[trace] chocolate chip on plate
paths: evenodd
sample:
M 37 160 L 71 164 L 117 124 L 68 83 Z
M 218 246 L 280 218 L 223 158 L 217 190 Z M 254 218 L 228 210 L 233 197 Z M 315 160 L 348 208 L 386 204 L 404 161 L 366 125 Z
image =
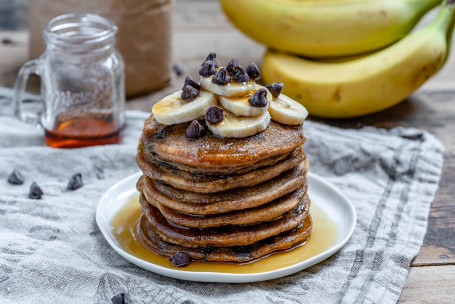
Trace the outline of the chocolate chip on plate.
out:
M 23 184 L 24 183 L 24 179 L 22 175 L 19 170 L 15 168 L 11 173 L 9 177 L 8 176 L 8 181 L 10 184 L 19 185 Z
M 111 302 L 114 304 L 129 304 L 133 303 L 131 302 L 128 294 L 126 293 L 121 293 L 111 298 Z
M 259 69 L 257 65 L 255 63 L 250 63 L 246 69 L 246 71 L 250 78 L 251 79 L 257 80 L 261 78 L 261 74 Z
M 42 190 L 38 185 L 36 182 L 33 182 L 30 187 L 30 188 L 29 192 L 28 197 L 32 199 L 41 199 L 42 195 L 44 194 Z
M 228 64 L 226 67 L 226 69 L 227 71 L 230 76 L 234 75 L 235 71 L 240 65 L 237 59 L 232 59 Z
M 181 99 L 188 102 L 191 101 L 195 100 L 199 95 L 200 93 L 200 91 L 193 87 L 189 85 L 187 85 L 183 87 L 181 95 Z
M 264 107 L 267 105 L 268 101 L 266 97 L 267 95 L 267 90 L 264 88 L 260 88 L 262 89 L 257 90 L 248 100 L 251 105 L 255 107 Z
M 73 175 L 69 181 L 67 188 L 69 190 L 75 190 L 80 188 L 83 186 L 82 177 L 81 173 L 77 173 Z
M 251 80 L 246 72 L 245 68 L 241 66 L 239 66 L 235 71 L 234 73 L 233 80 L 238 83 L 243 83 L 248 82 Z
M 188 138 L 195 139 L 199 138 L 203 136 L 205 132 L 205 129 L 197 120 L 193 120 L 191 124 L 187 127 L 186 131 L 186 135 Z
M 223 109 L 217 106 L 212 106 L 207 109 L 206 114 L 205 116 L 207 121 L 212 124 L 216 124 L 222 121 L 223 119 Z
M 217 62 L 216 59 L 216 53 L 212 52 L 210 52 L 204 61 L 201 66 L 204 65 L 205 62 L 212 62 L 213 65 L 216 70 L 219 67 Z
M 225 85 L 231 82 L 231 79 L 228 74 L 226 68 L 220 68 L 214 75 L 212 78 L 212 82 L 219 85 Z
M 186 76 L 184 84 L 184 86 L 189 85 L 198 90 L 201 90 L 201 86 L 194 80 L 189 76 Z
M 191 258 L 187 252 L 179 251 L 181 252 L 178 252 L 171 257 L 171 263 L 173 266 L 180 267 L 186 266 L 191 263 Z
M 213 62 L 209 61 L 205 61 L 199 70 L 199 75 L 205 77 L 209 76 L 214 75 L 217 69 L 217 68 L 214 67 Z
M 269 90 L 274 98 L 278 98 L 283 88 L 283 82 L 277 82 L 275 83 L 267 84 L 265 87 Z

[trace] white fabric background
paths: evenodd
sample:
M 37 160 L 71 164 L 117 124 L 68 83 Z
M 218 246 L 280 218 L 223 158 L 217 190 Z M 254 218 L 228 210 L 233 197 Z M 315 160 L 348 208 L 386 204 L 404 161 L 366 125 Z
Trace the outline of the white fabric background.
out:
M 42 131 L 6 116 L 0 116 L 0 303 L 111 303 L 110 298 L 121 292 L 128 292 L 134 303 L 181 303 L 187 300 L 197 303 L 396 303 L 404 284 L 411 259 L 418 253 L 425 234 L 429 209 L 437 189 L 442 167 L 442 145 L 430 134 L 421 130 L 397 128 L 389 131 L 372 128 L 356 130 L 335 128 L 313 122 L 304 122 L 305 133 L 308 139 L 304 146 L 309 158 L 311 172 L 319 174 L 338 187 L 354 202 L 358 213 L 357 229 L 348 244 L 331 258 L 302 272 L 283 278 L 265 282 L 246 284 L 195 283 L 168 278 L 143 270 L 124 260 L 111 249 L 96 226 L 94 214 L 97 203 L 103 192 L 119 180 L 138 171 L 135 161 L 136 147 L 146 113 L 128 112 L 123 144 L 67 150 L 50 148 L 43 145 Z M 65 190 L 70 177 L 79 171 L 83 175 L 84 187 L 73 192 Z M 18 168 L 25 176 L 25 184 L 18 186 L 8 184 L 6 180 L 13 168 Z M 29 186 L 35 180 L 45 192 L 42 200 L 32 200 L 27 197 Z

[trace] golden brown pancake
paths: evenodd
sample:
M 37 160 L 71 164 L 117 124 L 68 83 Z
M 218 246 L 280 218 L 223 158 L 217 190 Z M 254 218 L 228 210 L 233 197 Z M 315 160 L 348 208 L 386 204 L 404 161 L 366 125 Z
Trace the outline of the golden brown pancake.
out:
M 210 193 L 219 192 L 241 187 L 248 187 L 253 186 L 273 178 L 286 171 L 291 169 L 299 164 L 303 161 L 304 155 L 300 149 L 295 149 L 288 158 L 272 166 L 267 167 L 263 167 L 253 171 L 241 174 L 226 175 L 218 176 L 202 176 L 194 175 L 188 172 L 148 163 L 143 158 L 142 147 L 139 145 L 136 160 L 137 164 L 143 173 L 151 178 L 162 181 L 176 188 L 199 193 Z
M 161 158 L 155 153 L 151 153 L 146 149 L 142 148 L 142 154 L 143 160 L 148 163 L 152 163 L 159 166 L 164 166 L 172 169 L 176 169 L 188 172 L 197 175 L 211 175 L 236 174 L 240 174 L 249 172 L 257 169 L 261 167 L 272 166 L 285 159 L 288 158 L 291 152 L 284 153 L 279 155 L 275 155 L 252 164 L 241 165 L 235 166 L 221 167 L 217 166 L 211 167 L 198 167 L 190 166 L 180 163 L 173 161 L 169 161 Z M 140 139 L 140 145 L 143 145 L 142 138 Z
M 269 124 L 265 131 L 249 137 L 243 138 L 226 138 L 218 137 L 209 132 L 199 139 L 189 139 L 186 135 L 186 129 L 190 122 L 167 126 L 158 123 L 152 114 L 145 122 L 143 132 L 143 140 L 146 147 L 150 153 L 155 153 L 162 159 L 183 164 L 188 166 L 204 168 L 210 168 L 222 171 L 230 171 L 229 167 L 237 167 L 252 164 L 273 156 L 287 153 L 299 147 L 304 143 L 305 139 L 301 126 L 292 126 L 280 124 L 273 121 Z M 205 125 L 204 121 L 200 122 Z
M 252 225 L 277 219 L 281 217 L 285 213 L 295 208 L 303 198 L 305 194 L 304 188 L 300 188 L 295 191 L 276 200 L 256 208 L 213 215 L 203 216 L 184 213 L 174 210 L 163 205 L 146 191 L 142 192 L 147 202 L 157 208 L 166 219 L 181 226 L 196 228 L 206 228 L 233 225 Z
M 281 174 L 273 179 L 252 187 L 239 188 L 222 192 L 206 194 L 187 191 L 178 189 L 157 180 L 153 180 L 146 176 L 140 179 L 137 186 L 138 190 L 151 196 L 161 204 L 177 211 L 193 214 L 202 215 L 216 214 L 256 207 L 270 202 L 290 193 L 300 187 L 307 188 L 307 182 L 305 176 L 308 169 L 306 161 L 298 166 Z
M 195 248 L 203 246 L 209 246 L 226 247 L 250 245 L 261 240 L 281 233 L 294 228 L 299 224 L 304 222 L 309 213 L 310 201 L 309 197 L 305 195 L 304 199 L 292 210 L 286 213 L 278 219 L 269 222 L 248 226 L 228 226 L 204 229 L 183 227 L 169 221 L 161 214 L 159 210 L 147 202 L 142 194 L 139 201 L 142 207 L 142 212 L 148 219 L 150 226 L 159 237 L 161 239 L 167 242 L 182 246 Z
M 179 252 L 187 252 L 193 260 L 200 260 L 214 262 L 248 262 L 265 256 L 276 251 L 289 249 L 303 243 L 309 238 L 312 228 L 311 216 L 307 216 L 304 222 L 293 229 L 265 239 L 248 246 L 222 247 L 209 247 L 189 248 L 169 243 L 162 240 L 157 236 L 151 228 L 148 219 L 143 214 L 137 228 L 139 239 L 143 246 L 152 251 L 158 254 L 170 257 Z

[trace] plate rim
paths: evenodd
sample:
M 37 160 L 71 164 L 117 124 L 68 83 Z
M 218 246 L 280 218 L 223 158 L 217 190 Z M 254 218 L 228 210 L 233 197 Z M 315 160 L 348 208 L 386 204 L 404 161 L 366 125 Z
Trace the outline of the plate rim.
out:
M 342 248 L 350 239 L 357 225 L 357 215 L 355 207 L 349 198 L 348 198 L 337 188 L 323 178 L 308 171 L 307 178 L 312 179 L 320 183 L 329 188 L 339 196 L 347 207 L 349 214 L 352 218 L 349 229 L 344 238 L 326 250 L 308 259 L 293 265 L 265 272 L 244 274 L 216 272 L 206 272 L 186 271 L 168 268 L 143 260 L 127 252 L 120 247 L 113 236 L 109 222 L 102 211 L 105 203 L 113 193 L 125 184 L 134 180 L 134 184 L 143 172 L 139 171 L 117 182 L 104 192 L 98 202 L 95 215 L 96 223 L 104 238 L 112 249 L 118 253 L 121 257 L 139 267 L 151 272 L 173 278 L 191 281 L 204 282 L 237 283 L 243 283 L 256 282 L 270 280 L 286 276 L 301 271 L 318 263 L 330 257 Z M 134 188 L 125 200 L 122 206 L 127 202 L 132 195 L 139 192 Z

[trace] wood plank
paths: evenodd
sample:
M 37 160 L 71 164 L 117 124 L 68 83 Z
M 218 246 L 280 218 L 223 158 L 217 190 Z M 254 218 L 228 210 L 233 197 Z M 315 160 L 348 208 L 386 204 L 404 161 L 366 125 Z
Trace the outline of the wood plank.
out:
M 451 265 L 449 266 L 414 267 L 411 267 L 410 271 L 409 271 L 406 284 L 402 292 L 400 299 L 397 303 L 405 304 L 420 303 L 418 304 L 428 303 L 453 304 L 455 301 L 455 266 Z

